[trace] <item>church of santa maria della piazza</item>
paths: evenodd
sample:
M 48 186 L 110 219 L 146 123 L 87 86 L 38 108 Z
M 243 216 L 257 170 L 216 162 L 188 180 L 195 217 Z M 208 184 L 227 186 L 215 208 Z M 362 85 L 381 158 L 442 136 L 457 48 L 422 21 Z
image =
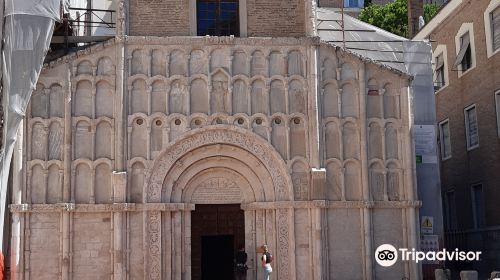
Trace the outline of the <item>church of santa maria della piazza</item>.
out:
M 223 279 L 205 275 L 222 275 L 233 270 L 233 254 L 243 245 L 248 255 L 247 279 L 259 280 L 262 273 L 260 246 L 266 243 L 274 256 L 272 280 L 354 279 L 419 279 L 419 266 L 412 262 L 399 262 L 388 268 L 376 264 L 374 253 L 379 245 L 387 243 L 399 248 L 416 248 L 418 209 L 421 205 L 416 196 L 415 165 L 411 130 L 412 120 L 410 76 L 347 51 L 339 44 L 325 42 L 316 35 L 315 1 L 297 0 L 234 0 L 232 21 L 207 27 L 202 18 L 203 2 L 225 2 L 193 0 L 117 0 L 116 36 L 45 64 L 31 99 L 14 154 L 14 160 L 24 168 L 12 174 L 14 194 L 9 207 L 12 214 L 11 227 L 20 228 L 21 234 L 12 234 L 12 258 L 19 260 L 10 268 L 19 279 L 149 279 L 182 280 Z

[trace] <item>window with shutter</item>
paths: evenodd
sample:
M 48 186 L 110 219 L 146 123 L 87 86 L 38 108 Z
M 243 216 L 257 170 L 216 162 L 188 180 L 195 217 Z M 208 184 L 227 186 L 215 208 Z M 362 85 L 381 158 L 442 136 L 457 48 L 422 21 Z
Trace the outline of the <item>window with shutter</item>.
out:
M 476 109 L 476 105 L 474 105 L 467 107 L 464 111 L 465 115 L 466 135 L 467 145 L 467 149 L 470 150 L 479 146 L 479 137 L 478 126 Z
M 491 14 L 491 25 L 492 37 L 493 51 L 499 50 L 500 46 L 500 7 L 497 7 Z

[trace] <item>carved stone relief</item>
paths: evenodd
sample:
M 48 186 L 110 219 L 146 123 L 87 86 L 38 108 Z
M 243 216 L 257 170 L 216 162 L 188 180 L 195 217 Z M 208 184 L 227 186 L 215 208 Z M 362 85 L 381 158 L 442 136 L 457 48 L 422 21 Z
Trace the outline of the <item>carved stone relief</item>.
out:
M 228 79 L 225 74 L 221 72 L 217 72 L 216 74 L 212 76 L 212 91 L 210 100 L 211 106 L 211 113 L 229 113 L 229 98 Z
M 172 114 L 174 113 L 187 114 L 187 105 L 188 95 L 186 87 L 181 81 L 177 80 L 176 80 L 174 81 L 173 81 L 170 89 L 169 100 L 169 113 Z

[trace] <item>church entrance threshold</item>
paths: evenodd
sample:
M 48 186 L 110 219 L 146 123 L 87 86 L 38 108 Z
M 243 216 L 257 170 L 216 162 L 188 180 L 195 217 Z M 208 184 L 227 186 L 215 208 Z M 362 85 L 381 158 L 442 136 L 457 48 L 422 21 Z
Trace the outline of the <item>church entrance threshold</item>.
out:
M 245 241 L 244 226 L 244 213 L 239 204 L 209 204 L 205 205 L 201 204 L 197 204 L 192 214 L 191 234 L 192 240 L 191 248 L 192 260 L 192 280 L 209 280 L 213 279 L 224 280 L 234 280 L 234 255 L 240 246 L 244 246 Z

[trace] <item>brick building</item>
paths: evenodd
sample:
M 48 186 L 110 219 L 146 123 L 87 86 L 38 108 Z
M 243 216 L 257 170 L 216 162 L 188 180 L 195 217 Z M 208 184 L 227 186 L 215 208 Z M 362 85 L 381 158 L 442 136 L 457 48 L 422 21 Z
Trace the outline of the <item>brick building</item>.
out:
M 417 224 L 419 202 L 413 172 L 415 165 L 411 128 L 410 77 L 404 73 L 318 39 L 315 1 L 293 0 L 209 0 L 124 0 L 118 2 L 116 37 L 53 61 L 44 67 L 31 100 L 14 156 L 15 166 L 23 166 L 12 171 L 12 215 L 11 268 L 13 279 L 232 279 L 234 251 L 243 244 L 248 254 L 248 279 L 256 280 L 262 273 L 257 248 L 266 242 L 275 256 L 273 279 L 418 279 L 420 274 L 418 264 L 399 261 L 389 269 L 375 264 L 375 249 L 386 242 L 405 249 L 418 245 Z
M 496 0 L 469 1 L 465 0 L 452 0 L 416 35 L 416 39 L 432 39 L 436 95 L 436 105 L 441 153 L 441 173 L 442 191 L 445 219 L 446 241 L 448 248 L 483 250 L 483 262 L 469 264 L 461 264 L 485 273 L 500 269 L 500 243 L 498 239 L 500 222 L 500 205 L 498 201 L 500 197 L 500 28 L 500 1 Z M 462 270 L 466 267 L 454 267 Z

